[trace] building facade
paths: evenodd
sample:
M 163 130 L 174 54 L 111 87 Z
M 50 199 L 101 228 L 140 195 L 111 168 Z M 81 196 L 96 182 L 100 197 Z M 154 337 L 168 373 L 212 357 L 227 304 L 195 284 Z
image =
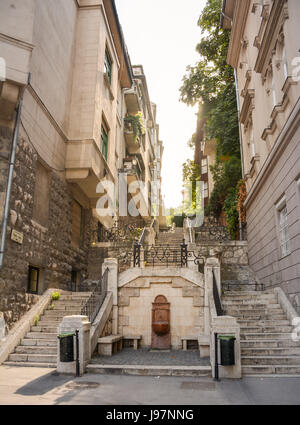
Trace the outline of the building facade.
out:
M 3 217 L 13 136 L 17 120 L 15 111 L 23 96 L 23 102 L 19 124 L 19 132 L 9 209 L 3 265 L 0 271 L 0 311 L 4 312 L 6 323 L 10 326 L 28 309 L 32 294 L 41 294 L 49 287 L 57 287 L 68 290 L 75 289 L 81 280 L 88 278 L 87 272 L 89 252 L 97 226 L 112 227 L 119 209 L 110 215 L 99 215 L 99 199 L 106 196 L 106 191 L 102 189 L 102 183 L 108 180 L 115 189 L 114 205 L 119 202 L 119 175 L 131 151 L 143 164 L 140 174 L 148 182 L 152 178 L 150 164 L 155 162 L 155 140 L 151 157 L 149 141 L 145 140 L 146 149 L 144 153 L 141 146 L 134 152 L 130 150 L 130 142 L 126 137 L 124 119 L 128 112 L 141 112 L 140 104 L 136 111 L 130 110 L 129 93 L 136 84 L 123 36 L 114 1 L 110 0 L 59 0 L 55 2 L 28 0 L 16 0 L 12 2 L 4 0 L 1 4 L 0 29 L 0 56 L 1 60 L 0 89 L 0 147 L 1 175 L 0 196 L 1 222 Z M 150 209 L 145 215 L 150 222 Z M 149 117 L 153 113 L 150 102 Z
M 300 63 L 298 38 L 300 17 L 300 5 L 298 0 L 266 0 L 262 1 L 244 0 L 223 0 L 222 27 L 231 29 L 231 36 L 227 62 L 235 68 L 240 106 L 240 116 L 243 162 L 243 172 L 248 194 L 245 204 L 247 215 L 247 229 L 249 248 L 249 261 L 258 278 L 267 285 L 279 285 L 289 296 L 295 308 L 300 312 L 300 126 L 300 97 L 299 70 L 296 65 Z

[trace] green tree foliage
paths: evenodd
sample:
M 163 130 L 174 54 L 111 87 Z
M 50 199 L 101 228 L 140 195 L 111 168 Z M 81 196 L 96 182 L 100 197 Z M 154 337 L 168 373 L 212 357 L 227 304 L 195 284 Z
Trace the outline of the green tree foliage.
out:
M 210 203 L 206 211 L 207 214 L 220 215 L 226 202 L 225 213 L 229 212 L 229 204 L 235 201 L 231 190 L 236 188 L 238 182 L 241 178 L 241 169 L 238 120 L 235 85 L 233 69 L 226 62 L 230 36 L 230 31 L 221 29 L 219 24 L 222 7 L 222 0 L 208 0 L 198 22 L 203 36 L 196 48 L 200 56 L 199 62 L 194 66 L 187 66 L 187 73 L 183 79 L 183 84 L 180 90 L 180 100 L 188 105 L 203 104 L 202 114 L 206 121 L 205 128 L 205 140 L 217 139 L 217 150 L 216 163 L 211 169 L 214 178 L 215 186 L 210 198 Z M 184 178 L 194 175 L 193 164 L 185 163 L 183 170 Z M 190 166 L 190 171 L 186 170 Z

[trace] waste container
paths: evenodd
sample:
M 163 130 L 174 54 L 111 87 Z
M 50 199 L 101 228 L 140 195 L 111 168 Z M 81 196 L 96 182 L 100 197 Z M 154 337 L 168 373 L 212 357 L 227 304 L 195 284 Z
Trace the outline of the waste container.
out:
M 58 338 L 60 342 L 60 361 L 65 363 L 74 361 L 74 345 L 73 338 L 75 334 L 73 333 L 63 333 L 65 334 L 60 334 L 59 333 Z
M 224 366 L 231 366 L 235 365 L 235 356 L 234 352 L 235 348 L 235 344 L 234 343 L 236 339 L 234 336 L 226 335 L 218 335 L 218 339 L 220 340 L 221 356 L 221 365 Z

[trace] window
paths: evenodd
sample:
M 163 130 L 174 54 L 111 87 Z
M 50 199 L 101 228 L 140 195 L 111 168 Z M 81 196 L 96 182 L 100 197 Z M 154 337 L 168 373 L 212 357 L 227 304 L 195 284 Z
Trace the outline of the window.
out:
M 281 258 L 282 258 L 290 254 L 291 250 L 290 249 L 290 241 L 288 225 L 288 215 L 285 197 L 282 198 L 282 199 L 276 206 L 278 213 L 278 224 L 279 234 L 280 252 Z
M 287 55 L 285 46 L 283 46 L 282 51 L 282 57 L 283 69 L 284 79 L 285 81 L 288 77 L 288 66 Z
M 34 294 L 38 294 L 39 285 L 40 271 L 38 268 L 31 266 L 29 266 L 28 273 L 28 292 Z
M 201 174 L 207 174 L 208 172 L 207 159 L 205 158 L 206 159 L 202 159 L 201 164 L 202 170 Z
M 108 132 L 104 126 L 103 124 L 101 127 L 101 151 L 106 161 L 107 161 L 108 157 Z
M 38 162 L 36 172 L 36 178 L 34 196 L 33 219 L 46 228 L 48 222 L 49 204 L 49 172 L 42 164 Z
M 111 84 L 112 78 L 112 61 L 109 53 L 107 49 L 106 49 L 105 53 L 104 66 L 104 71 L 107 76 L 109 83 L 110 84 Z
M 72 242 L 75 246 L 79 247 L 81 246 L 82 232 L 83 212 L 83 210 L 80 204 L 74 200 L 73 199 L 72 216 Z
M 73 269 L 72 268 L 71 277 L 71 290 L 72 292 L 76 292 L 78 288 L 78 284 L 79 272 L 77 270 Z

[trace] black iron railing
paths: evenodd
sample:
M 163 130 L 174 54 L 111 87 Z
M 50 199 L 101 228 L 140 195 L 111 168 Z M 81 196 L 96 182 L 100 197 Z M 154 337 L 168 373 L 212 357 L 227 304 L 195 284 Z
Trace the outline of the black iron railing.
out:
M 213 293 L 214 303 L 216 308 L 217 316 L 223 316 L 224 314 L 224 313 L 221 302 L 220 296 L 217 285 L 217 281 L 216 279 L 214 270 L 212 270 L 213 280 Z
M 188 267 L 188 261 L 193 261 L 198 267 L 198 271 L 204 273 L 204 268 L 205 258 L 200 253 L 198 254 L 193 251 L 188 251 L 188 246 L 183 239 L 183 242 L 178 247 L 167 244 L 150 245 L 150 246 L 144 245 L 143 234 L 140 240 L 135 242 L 133 249 L 133 267 L 141 267 L 141 248 L 143 247 L 145 266 L 152 266 L 179 267 L 183 268 Z
M 84 306 L 81 311 L 81 315 L 88 316 L 90 322 L 93 323 L 103 303 L 107 293 L 107 291 L 108 269 L 106 269 L 100 280 L 96 286 L 88 300 Z
M 104 228 L 103 226 L 99 226 L 97 230 L 95 230 L 93 238 L 94 242 L 124 242 L 133 241 L 137 238 L 139 238 L 143 230 L 144 226 L 144 220 L 135 220 L 132 224 L 119 221 L 116 221 L 112 227 L 108 229 Z
M 144 258 L 146 266 L 163 266 L 167 267 L 174 266 L 180 266 L 180 249 L 174 248 L 167 244 L 168 245 L 155 245 L 144 248 Z

